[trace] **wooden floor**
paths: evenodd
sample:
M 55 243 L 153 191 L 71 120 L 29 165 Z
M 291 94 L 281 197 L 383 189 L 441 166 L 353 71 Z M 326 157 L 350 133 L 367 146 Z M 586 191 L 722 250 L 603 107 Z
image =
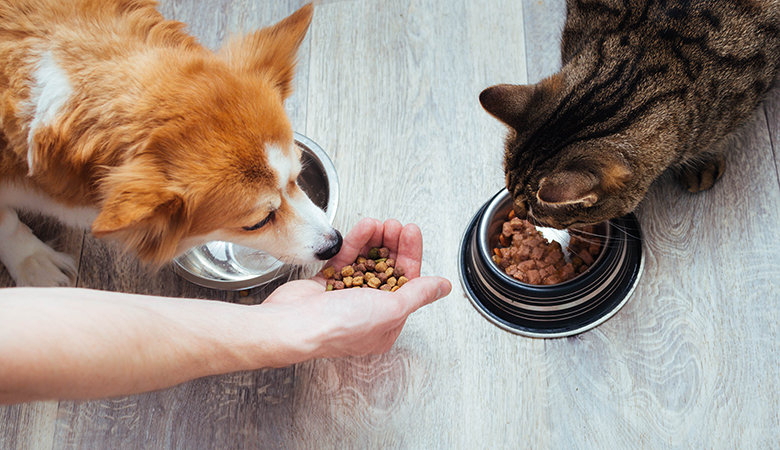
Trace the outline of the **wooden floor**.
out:
M 631 300 L 616 316 L 596 329 L 572 338 L 541 340 L 514 336 L 487 322 L 466 300 L 457 275 L 458 246 L 466 225 L 478 208 L 502 186 L 501 156 L 504 129 L 479 107 L 478 93 L 490 84 L 535 82 L 558 69 L 559 39 L 564 15 L 563 0 L 346 0 L 318 2 L 309 36 L 303 45 L 296 92 L 287 105 L 295 128 L 322 146 L 335 162 L 342 186 L 336 226 L 346 231 L 363 216 L 419 223 L 425 239 L 423 274 L 444 275 L 454 282 L 453 294 L 411 316 L 395 347 L 384 356 L 311 361 L 293 367 L 201 379 L 167 390 L 124 398 L 87 402 L 45 402 L 0 408 L 0 449 L 429 449 L 755 449 L 778 448 L 780 437 L 780 201 L 780 94 L 775 94 L 760 109 L 729 157 L 727 173 L 714 189 L 694 197 L 667 179 L 657 183 L 637 212 L 645 235 L 646 270 Z M 260 303 L 266 292 L 248 297 L 196 288 L 167 270 L 154 275 L 93 237 L 33 217 L 34 229 L 80 260 L 79 287 Z M 303 4 L 303 0 L 164 0 L 160 8 L 167 17 L 183 21 L 207 46 L 216 47 L 231 32 L 254 29 L 277 21 Z M 0 285 L 11 286 L 7 272 L 0 273 Z

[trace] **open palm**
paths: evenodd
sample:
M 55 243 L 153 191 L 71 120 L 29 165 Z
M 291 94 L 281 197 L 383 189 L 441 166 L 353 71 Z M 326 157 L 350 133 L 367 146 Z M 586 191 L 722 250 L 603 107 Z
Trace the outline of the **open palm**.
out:
M 393 219 L 382 222 L 376 219 L 364 218 L 346 235 L 341 251 L 328 264 L 338 269 L 355 261 L 359 254 L 367 255 L 369 248 L 383 246 L 390 249 L 390 257 L 396 259 L 396 265 L 404 268 L 410 281 L 394 293 L 372 289 L 348 289 L 325 292 L 326 281 L 321 273 L 312 279 L 290 282 L 278 288 L 263 303 L 263 307 L 276 309 L 297 326 L 290 336 L 303 339 L 307 357 L 329 357 L 383 353 L 389 350 L 399 335 L 408 316 L 421 307 L 449 294 L 452 284 L 442 277 L 420 277 L 422 254 L 422 237 L 419 227 L 413 224 L 404 225 Z

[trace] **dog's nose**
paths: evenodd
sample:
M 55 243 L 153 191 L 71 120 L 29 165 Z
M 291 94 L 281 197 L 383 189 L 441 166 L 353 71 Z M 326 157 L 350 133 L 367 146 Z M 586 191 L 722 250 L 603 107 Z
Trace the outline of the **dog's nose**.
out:
M 328 248 L 316 254 L 316 257 L 320 260 L 327 260 L 333 257 L 338 254 L 341 248 L 343 241 L 341 234 L 335 229 L 336 236 L 336 240 L 334 244 Z

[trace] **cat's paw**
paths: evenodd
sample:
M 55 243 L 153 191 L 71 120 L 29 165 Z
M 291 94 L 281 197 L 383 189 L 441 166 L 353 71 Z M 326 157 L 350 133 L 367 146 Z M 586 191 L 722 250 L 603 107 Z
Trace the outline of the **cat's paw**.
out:
M 689 192 L 696 193 L 709 189 L 718 181 L 723 174 L 725 169 L 725 158 L 721 155 L 717 155 L 690 166 L 685 167 L 680 170 L 678 177 L 681 183 Z
M 60 287 L 74 286 L 77 271 L 75 260 L 69 255 L 58 252 L 50 248 L 45 247 L 26 257 L 13 272 L 17 272 L 14 277 L 16 281 L 17 286 Z

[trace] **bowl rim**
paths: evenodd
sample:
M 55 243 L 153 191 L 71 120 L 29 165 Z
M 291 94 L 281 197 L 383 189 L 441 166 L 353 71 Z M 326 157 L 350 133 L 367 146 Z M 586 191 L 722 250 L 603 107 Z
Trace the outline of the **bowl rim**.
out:
M 329 195 L 328 202 L 325 213 L 330 223 L 334 221 L 340 197 L 338 176 L 333 162 L 330 158 L 320 146 L 312 140 L 300 133 L 294 132 L 294 140 L 297 146 L 309 151 L 311 156 L 319 161 L 325 172 L 326 177 L 329 181 Z
M 292 272 L 293 266 L 279 262 L 280 264 L 277 269 L 254 276 L 248 276 L 243 278 L 228 280 L 203 277 L 191 271 L 188 264 L 184 264 L 185 256 L 201 246 L 208 246 L 214 240 L 194 247 L 173 259 L 173 271 L 182 278 L 201 287 L 226 291 L 236 291 L 252 289 L 272 282 Z M 293 131 L 295 145 L 319 162 L 328 181 L 329 195 L 325 213 L 329 223 L 333 224 L 338 206 L 339 198 L 339 185 L 338 176 L 332 160 L 319 145 L 305 135 Z M 228 241 L 228 245 L 239 246 Z
M 573 336 L 590 330 L 604 323 L 620 311 L 631 298 L 639 284 L 645 269 L 646 259 L 646 251 L 642 242 L 640 225 L 633 213 L 623 217 L 632 220 L 640 237 L 632 236 L 626 233 L 626 239 L 633 239 L 639 250 L 639 260 L 633 269 L 630 284 L 620 300 L 613 307 L 600 317 L 574 328 L 554 332 L 537 331 L 521 325 L 512 323 L 496 315 L 484 304 L 485 300 L 478 299 L 477 290 L 471 285 L 473 276 L 468 274 L 479 270 L 467 265 L 467 250 L 474 246 L 471 242 L 476 232 L 477 224 L 490 201 L 479 208 L 466 227 L 459 245 L 458 254 L 458 269 L 461 286 L 465 295 L 474 308 L 489 322 L 503 330 L 521 336 L 535 338 L 557 338 Z M 531 289 L 536 291 L 539 286 L 515 283 L 518 288 L 525 290 Z M 548 286 L 549 287 L 561 286 L 565 283 Z

